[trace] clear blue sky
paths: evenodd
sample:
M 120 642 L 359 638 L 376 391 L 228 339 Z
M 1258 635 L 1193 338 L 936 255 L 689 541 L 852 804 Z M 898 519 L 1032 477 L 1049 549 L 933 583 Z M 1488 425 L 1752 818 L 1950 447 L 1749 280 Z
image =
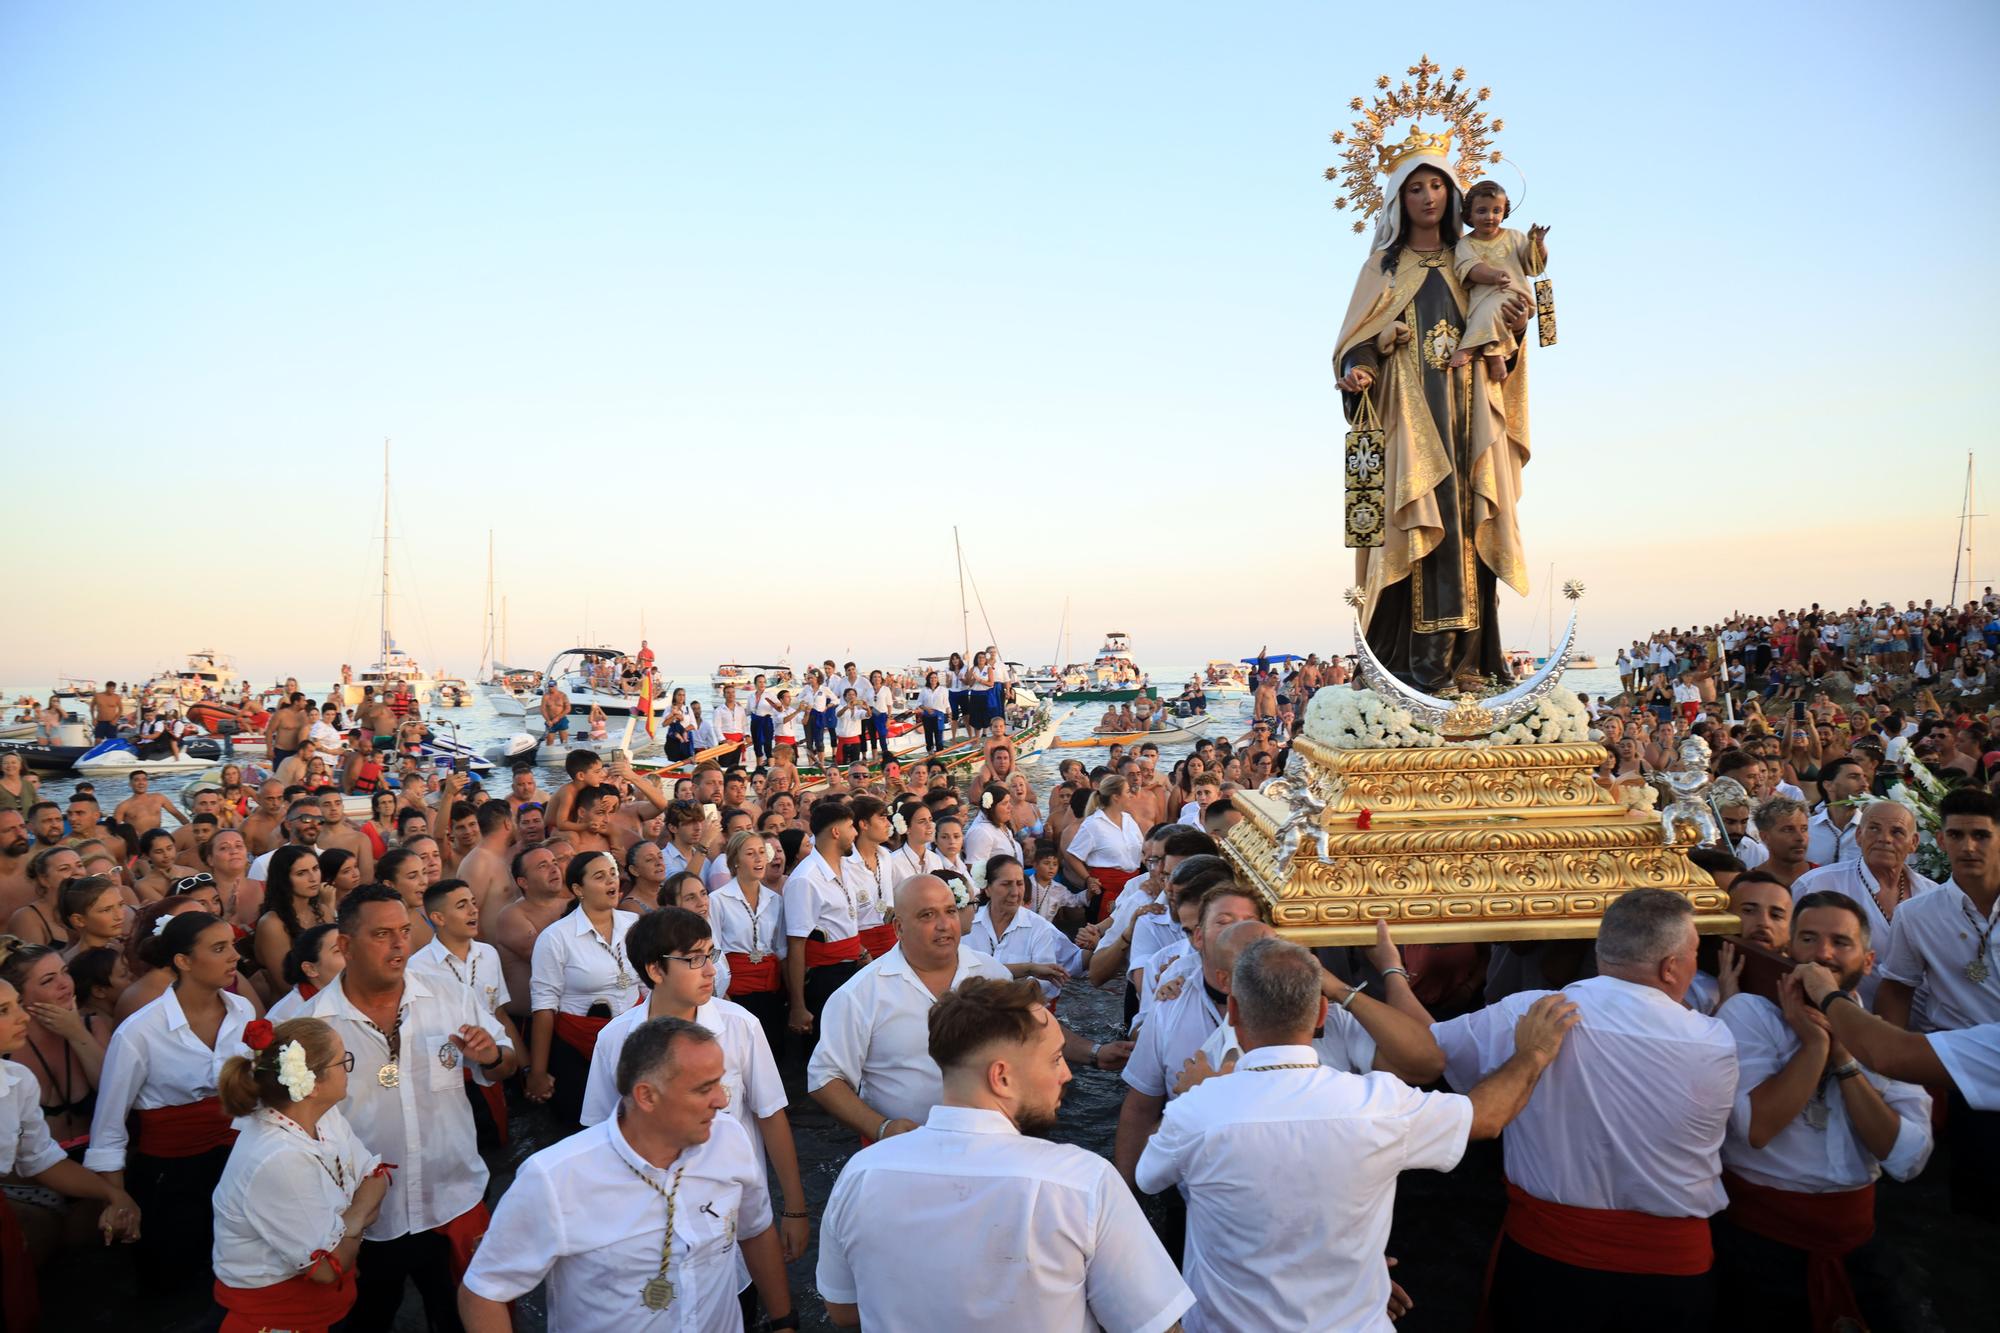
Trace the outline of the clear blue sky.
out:
M 0 433 L 16 486 L 0 680 L 134 674 L 210 644 L 258 671 L 322 677 L 371 653 L 381 439 L 397 441 L 398 636 L 429 663 L 469 672 L 478 653 L 486 529 L 496 529 L 515 658 L 538 662 L 574 635 L 653 642 L 677 668 L 793 650 L 899 660 L 956 646 L 950 524 L 959 523 L 993 623 L 1013 656 L 1044 659 L 1068 596 L 1080 652 L 1107 626 L 1132 631 L 1143 660 L 1185 662 L 1273 645 L 1345 648 L 1337 408 L 1326 360 L 1364 250 L 1321 177 L 1349 99 L 1427 52 L 1492 87 L 1502 147 L 1531 182 L 1517 220 L 1549 223 L 1562 343 L 1533 360 L 1535 449 L 1522 518 L 1533 567 L 1589 582 L 1586 637 L 1602 653 L 1649 626 L 1810 600 L 1944 595 L 1965 454 L 1991 439 L 1996 271 L 1978 240 L 1994 218 L 1994 5 L 1386 6 L 106 5 L 14 2 L 0 11 Z M 1506 609 L 1509 641 L 1540 639 L 1541 587 Z M 2000 452 L 1984 468 L 2000 502 Z

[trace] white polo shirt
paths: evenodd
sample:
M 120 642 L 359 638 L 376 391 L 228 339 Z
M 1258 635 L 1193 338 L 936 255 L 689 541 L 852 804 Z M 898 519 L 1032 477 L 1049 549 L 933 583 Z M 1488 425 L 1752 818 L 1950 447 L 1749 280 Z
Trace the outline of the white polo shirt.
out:
M 641 995 L 641 977 L 625 951 L 625 939 L 638 914 L 614 910 L 611 941 L 607 942 L 579 907 L 539 932 L 531 955 L 530 1010 L 548 1010 L 579 1016 L 586 1015 L 593 1004 L 605 1003 L 613 1016 L 636 1005 Z
M 1111 868 L 1133 871 L 1139 870 L 1143 863 L 1144 834 L 1137 822 L 1130 814 L 1123 814 L 1115 824 L 1104 811 L 1098 810 L 1086 817 L 1078 826 L 1066 850 L 1086 867 Z
M 341 1109 L 358 1137 L 377 1158 L 397 1164 L 377 1219 L 363 1234 L 370 1240 L 387 1240 L 444 1226 L 482 1201 L 489 1173 L 478 1153 L 471 1108 L 463 1087 L 468 1063 L 449 1039 L 463 1026 L 481 1026 L 504 1053 L 513 1046 L 494 1016 L 475 1003 L 468 990 L 435 987 L 421 972 L 405 971 L 396 1087 L 383 1087 L 379 1072 L 391 1056 L 385 1036 L 345 997 L 345 972 L 314 996 L 304 1015 L 332 1025 L 356 1060 Z M 475 1064 L 470 1076 L 483 1086 L 491 1081 Z
M 554 1333 L 643 1330 L 653 1333 L 701 1333 L 741 1329 L 739 1240 L 764 1233 L 772 1224 L 768 1186 L 741 1127 L 728 1116 L 716 1115 L 707 1142 L 683 1150 L 665 1169 L 654 1167 L 629 1147 L 614 1116 L 537 1153 L 525 1162 L 500 1203 L 463 1279 L 466 1289 L 488 1300 L 508 1303 L 548 1280 L 548 1327 Z M 676 1295 L 664 1311 L 646 1308 L 641 1295 L 659 1268 L 668 1215 L 664 1191 L 674 1191 L 674 1223 L 667 1277 Z
M 313 1264 L 315 1253 L 333 1251 L 347 1235 L 342 1216 L 362 1181 L 382 1160 L 359 1140 L 337 1106 L 321 1115 L 312 1136 L 280 1113 L 262 1107 L 235 1122 L 240 1133 L 214 1192 L 213 1269 L 217 1280 L 233 1288 L 250 1289 L 269 1287 L 297 1276 Z
M 1206 1081 L 1171 1104 L 1137 1164 L 1136 1182 L 1149 1193 L 1178 1185 L 1189 1201 L 1184 1272 L 1197 1304 L 1182 1317 L 1188 1333 L 1230 1333 L 1253 1329 L 1389 1330 L 1390 1275 L 1384 1260 L 1399 1173 L 1411 1169 L 1452 1170 L 1463 1155 L 1473 1122 L 1473 1104 L 1463 1095 L 1419 1092 L 1389 1074 L 1352 1075 L 1327 1068 L 1289 1069 L 1283 1065 L 1314 1062 L 1319 1054 L 1310 1046 L 1272 1046 L 1244 1054 L 1234 1074 Z
M 1961 1094 L 1974 1109 L 1988 1111 L 2000 1110 L 2000 1023 L 1989 1023 L 1953 1031 L 1931 1033 L 1927 1039 Z
M 787 1099 L 761 1025 L 746 1009 L 726 999 L 713 998 L 697 1010 L 694 1021 L 714 1034 L 723 1053 L 725 1065 L 723 1084 L 729 1098 L 725 1111 L 746 1131 L 761 1168 L 764 1150 L 757 1121 L 787 1107 Z M 631 1033 L 650 1018 L 649 1006 L 640 1006 L 616 1017 L 601 1030 L 592 1054 L 579 1121 L 587 1127 L 612 1117 L 620 1101 L 615 1079 L 618 1059 Z
M 1578 1007 L 1579 1018 L 1521 1114 L 1504 1131 L 1505 1172 L 1508 1180 L 1540 1199 L 1582 1208 L 1636 1211 L 1666 1217 L 1709 1216 L 1727 1206 L 1720 1180 L 1720 1150 L 1738 1085 L 1734 1039 L 1718 1020 L 1693 1012 L 1657 989 L 1601 975 L 1574 983 L 1560 992 Z M 1535 1001 L 1550 991 L 1521 991 L 1474 1013 L 1433 1025 L 1432 1033 L 1447 1057 L 1446 1079 L 1454 1090 L 1467 1091 L 1514 1055 L 1516 1022 Z
M 435 938 L 410 957 L 406 968 L 423 973 L 440 991 L 455 985 L 464 990 L 490 1015 L 510 1004 L 512 998 L 505 979 L 497 950 L 493 945 L 477 940 L 469 941 L 467 958 L 462 961 L 450 952 L 440 939 Z
M 11 1060 L 0 1060 L 0 1172 L 31 1178 L 66 1159 L 66 1152 L 52 1140 L 39 1099 L 39 1083 L 27 1066 Z
M 1895 919 L 1884 917 L 1877 902 L 1879 883 L 1865 861 L 1857 857 L 1851 860 L 1821 866 L 1802 875 L 1794 882 L 1791 889 L 1795 912 L 1798 901 L 1809 894 L 1822 891 L 1838 892 L 1855 902 L 1864 912 L 1870 928 L 1870 946 L 1877 956 L 1877 967 L 1862 978 L 1856 990 L 1865 1006 L 1871 1008 L 1881 979 L 1880 964 L 1891 955 L 1896 920 L 1903 918 L 1903 907 L 1898 907 Z M 1911 892 L 1909 901 L 1938 887 L 1937 883 L 1911 870 L 1907 870 Z
M 1195 1300 L 1109 1161 L 1084 1149 L 1024 1136 L 998 1111 L 936 1105 L 920 1128 L 868 1147 L 849 1160 L 833 1189 L 822 1220 L 816 1286 L 825 1301 L 858 1305 L 862 1327 L 886 1332 L 937 1333 L 967 1329 L 1108 1330 L 1112 1333 L 1163 1333 L 1187 1312 Z M 950 1280 L 913 1277 L 913 1244 L 925 1254 L 950 1256 Z
M 928 1018 L 937 998 L 910 968 L 900 945 L 862 968 L 828 998 L 820 1018 L 821 1037 L 809 1063 L 807 1087 L 811 1092 L 839 1078 L 882 1115 L 921 1123 L 930 1109 L 942 1100 L 942 1073 L 929 1055 Z M 1012 974 L 995 960 L 961 942 L 952 990 L 972 976 L 1008 981 Z
M 855 937 L 859 931 L 864 900 L 870 887 L 853 882 L 843 866 L 831 864 L 816 848 L 807 854 L 786 881 L 783 891 L 785 934 L 800 939 L 821 931 L 829 942 Z
M 965 945 L 1002 963 L 1052 963 L 1061 967 L 1071 976 L 1081 976 L 1086 963 L 1082 951 L 1048 920 L 1022 907 L 1016 910 L 1003 935 L 996 937 L 991 917 L 992 908 L 988 905 L 979 908 L 964 938 Z M 1038 980 L 1046 1003 L 1053 1004 L 1061 992 L 1061 986 L 1053 981 Z
M 1198 964 L 1176 997 L 1158 1004 L 1141 1029 L 1121 1076 L 1125 1083 L 1145 1094 L 1171 1099 L 1177 1095 L 1172 1088 L 1184 1065 L 1223 1021 L 1222 1014 L 1209 996 Z
M 1754 1091 L 1784 1068 L 1802 1045 L 1776 1005 L 1761 996 L 1740 993 L 1723 1004 L 1717 1016 L 1736 1039 L 1739 1074 L 1738 1089 L 1721 1155 L 1725 1167 L 1754 1184 L 1797 1193 L 1827 1193 L 1854 1190 L 1869 1184 L 1885 1171 L 1895 1180 L 1911 1180 L 1926 1164 L 1932 1151 L 1931 1098 L 1922 1088 L 1864 1070 L 1859 1076 L 1873 1085 L 1899 1119 L 1898 1134 L 1888 1157 L 1878 1161 L 1863 1144 L 1851 1120 L 1839 1080 L 1825 1079 L 1804 1111 L 1760 1149 L 1748 1143 Z
M 127 1120 L 132 1111 L 193 1104 L 216 1095 L 222 1065 L 232 1055 L 248 1055 L 241 1038 L 245 1026 L 256 1014 L 248 999 L 224 990 L 225 1013 L 212 1049 L 193 1033 L 175 991 L 171 987 L 116 1027 L 106 1048 L 84 1166 L 98 1172 L 124 1171 L 129 1139 Z
M 1887 956 L 1878 955 L 1877 970 L 1882 978 L 1927 990 L 1922 1023 L 1931 1030 L 1952 1030 L 2000 1021 L 2000 926 L 1993 923 L 2000 914 L 2000 899 L 1991 914 L 1981 915 L 1954 881 L 1947 881 L 1935 892 L 1912 897 L 1896 910 L 1894 935 Z M 1984 979 L 1975 983 L 1965 972 L 1977 955 L 1987 968 Z M 1982 931 L 1987 934 L 1984 950 L 1978 948 Z

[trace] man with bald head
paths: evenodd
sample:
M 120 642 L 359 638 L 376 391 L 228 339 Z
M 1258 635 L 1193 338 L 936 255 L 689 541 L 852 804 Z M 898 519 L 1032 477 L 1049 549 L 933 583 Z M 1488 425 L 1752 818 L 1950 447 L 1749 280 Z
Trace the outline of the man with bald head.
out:
M 1887 800 L 1871 802 L 1859 815 L 1855 839 L 1859 856 L 1807 872 L 1791 884 L 1794 903 L 1810 894 L 1825 891 L 1838 892 L 1858 903 L 1866 918 L 1872 945 L 1878 957 L 1887 957 L 1894 940 L 1894 920 L 1898 907 L 1910 899 L 1938 888 L 1937 883 L 1910 869 L 1908 859 L 1917 849 L 1918 833 L 1915 817 L 1906 807 Z M 1857 994 L 1864 1006 L 1872 1008 L 1881 978 L 1872 970 L 1861 977 Z
M 820 1018 L 820 1040 L 808 1066 L 807 1088 L 816 1101 L 867 1143 L 915 1129 L 942 1098 L 942 1076 L 928 1049 L 928 1014 L 938 999 L 972 976 L 1011 981 L 1008 967 L 962 943 L 959 915 L 950 888 L 938 877 L 924 873 L 900 882 L 894 893 L 900 940 L 888 953 L 866 965 L 828 998 Z M 1095 1043 L 1064 1030 L 1065 1059 L 1116 1069 L 1130 1049 L 1126 1043 Z

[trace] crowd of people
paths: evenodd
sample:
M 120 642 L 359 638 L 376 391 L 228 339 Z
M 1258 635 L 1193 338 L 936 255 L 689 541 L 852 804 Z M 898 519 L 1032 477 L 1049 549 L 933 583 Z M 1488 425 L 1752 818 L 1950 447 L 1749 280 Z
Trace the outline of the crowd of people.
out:
M 1959 705 L 1928 717 L 1814 696 L 1764 718 L 1750 675 L 1740 718 L 1623 696 L 1592 705 L 1611 787 L 1675 769 L 1691 735 L 1712 752 L 1720 830 L 1692 855 L 1729 893 L 1742 935 L 1703 941 L 1680 894 L 1635 888 L 1608 906 L 1596 941 L 1422 945 L 1310 950 L 1276 936 L 1269 903 L 1223 856 L 1240 791 L 1287 770 L 1292 719 L 1340 666 L 1310 658 L 1258 676 L 1243 738 L 1203 737 L 1172 763 L 1150 742 L 1065 761 L 1038 791 L 1001 733 L 962 756 L 893 764 L 850 749 L 815 778 L 749 750 L 659 776 L 577 744 L 553 792 L 526 766 L 500 792 L 456 774 L 380 786 L 364 818 L 309 768 L 161 796 L 140 776 L 107 818 L 88 782 L 61 804 L 40 800 L 0 764 L 0 904 L 10 936 L 0 942 L 0 1148 L 16 1160 L 0 1235 L 0 1287 L 9 1327 L 33 1327 L 36 1260 L 89 1234 L 130 1243 L 139 1279 L 163 1300 L 212 1301 L 224 1328 L 388 1329 L 412 1292 L 430 1328 L 508 1329 L 514 1302 L 541 1287 L 551 1329 L 796 1327 L 810 1291 L 835 1325 L 876 1328 L 1355 1329 L 1387 1327 L 1424 1298 L 1399 1286 L 1388 1240 L 1402 1171 L 1453 1171 L 1477 1140 L 1505 1141 L 1505 1214 L 1482 1304 L 1495 1328 L 1898 1327 L 1898 1253 L 1873 1239 L 1875 1181 L 1923 1173 L 1940 1133 L 1966 1226 L 1995 1224 L 2000 1063 L 2000 804 L 1987 790 L 1989 721 Z M 1109 1159 L 1047 1139 L 1078 1067 L 1123 1084 Z M 816 1217 L 790 1118 L 804 1104 L 851 1135 L 852 1151 Z M 1951 784 L 1931 828 L 1884 792 L 1926 755 Z M 560 1129 L 495 1198 L 490 1164 L 524 1116 Z M 1078 1009 L 1080 987 L 1118 994 L 1123 1021 L 1110 1031 Z M 1950 873 L 1933 879 L 1912 863 L 1927 832 Z

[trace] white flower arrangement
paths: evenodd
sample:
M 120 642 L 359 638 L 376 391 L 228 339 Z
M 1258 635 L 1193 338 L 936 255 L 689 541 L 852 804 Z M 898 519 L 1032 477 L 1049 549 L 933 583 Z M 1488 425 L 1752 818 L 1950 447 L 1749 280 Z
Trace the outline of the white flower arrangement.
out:
M 1304 732 L 1314 740 L 1335 749 L 1365 748 L 1370 749 L 1428 747 L 1451 743 L 1477 746 L 1576 743 L 1591 739 L 1588 712 L 1575 692 L 1558 689 L 1539 702 L 1534 710 L 1514 724 L 1480 740 L 1453 743 L 1421 727 L 1412 715 L 1370 690 L 1338 686 L 1317 690 L 1307 707 Z
M 300 1041 L 290 1041 L 278 1054 L 277 1076 L 294 1103 L 305 1100 L 316 1088 L 317 1076 L 307 1063 L 307 1056 Z
M 907 834 L 908 826 L 904 816 L 899 812 L 892 816 L 892 829 L 899 836 Z

